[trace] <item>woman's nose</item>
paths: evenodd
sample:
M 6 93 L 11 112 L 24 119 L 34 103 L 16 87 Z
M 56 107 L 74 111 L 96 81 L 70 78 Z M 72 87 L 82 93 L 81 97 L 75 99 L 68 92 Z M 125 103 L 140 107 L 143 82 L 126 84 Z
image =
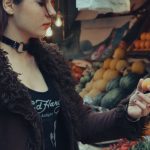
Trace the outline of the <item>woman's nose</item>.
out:
M 55 16 L 56 14 L 56 12 L 50 1 L 51 0 L 48 0 L 46 4 L 46 9 L 49 16 Z

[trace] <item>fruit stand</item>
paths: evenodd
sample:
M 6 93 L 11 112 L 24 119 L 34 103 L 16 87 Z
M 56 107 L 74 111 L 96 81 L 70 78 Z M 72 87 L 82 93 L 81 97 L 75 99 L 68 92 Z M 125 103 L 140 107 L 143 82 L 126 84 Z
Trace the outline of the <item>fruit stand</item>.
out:
M 146 23 L 144 23 L 144 20 L 147 19 L 147 13 L 143 14 L 145 15 L 139 17 L 133 27 L 129 29 L 125 36 L 122 35 L 114 41 L 108 40 L 112 38 L 112 34 L 106 39 L 98 45 L 96 47 L 92 53 L 88 56 L 86 60 L 91 65 L 87 65 L 87 70 L 81 66 L 82 74 L 80 71 L 80 76 L 77 80 L 76 90 L 83 99 L 85 104 L 90 105 L 94 111 L 101 111 L 99 112 L 108 111 L 117 106 L 121 100 L 125 98 L 131 94 L 136 88 L 140 78 L 147 78 L 150 72 L 149 68 L 150 48 L 150 27 L 146 28 Z M 143 136 L 140 140 L 134 141 L 130 141 L 126 139 L 122 139 L 107 141 L 102 142 L 93 144 L 93 145 L 101 150 L 150 150 L 149 137 L 146 135 L 150 135 L 150 124 L 146 124 Z M 145 79 L 142 86 L 143 90 L 146 91 L 150 82 L 150 79 Z M 123 33 L 125 28 L 127 24 L 121 27 Z M 138 27 L 141 30 L 137 30 Z M 116 38 L 113 36 L 114 40 Z M 82 70 L 86 70 L 85 72 Z
M 147 78 L 150 71 L 149 67 L 150 61 L 150 27 L 149 29 L 150 10 L 149 5 L 134 15 L 133 17 L 134 23 L 129 21 L 116 28 L 113 28 L 108 36 L 102 41 L 92 47 L 92 45 L 89 41 L 85 41 L 80 45 L 83 50 L 85 46 L 89 48 L 89 50 L 86 49 L 85 54 L 82 53 L 82 57 L 78 59 L 73 59 L 69 62 L 72 72 L 72 74 L 76 82 L 76 90 L 83 99 L 84 103 L 91 106 L 94 111 L 102 112 L 107 111 L 116 107 L 121 101 L 123 99 L 129 96 L 136 88 L 140 78 Z M 130 141 L 126 139 L 120 139 L 109 141 L 105 141 L 91 145 L 100 150 L 150 150 L 149 138 L 150 132 L 150 125 L 146 123 L 144 132 L 140 140 Z M 150 79 L 145 79 L 142 86 L 143 90 L 146 91 L 150 82 Z M 88 44 L 88 47 L 82 44 Z

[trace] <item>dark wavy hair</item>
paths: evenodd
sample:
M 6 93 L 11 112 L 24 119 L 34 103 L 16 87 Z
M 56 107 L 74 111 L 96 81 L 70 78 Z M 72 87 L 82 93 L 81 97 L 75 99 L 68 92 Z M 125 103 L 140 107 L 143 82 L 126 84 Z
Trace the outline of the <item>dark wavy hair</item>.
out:
M 76 93 L 74 89 L 75 87 L 75 82 L 72 77 L 70 70 L 70 69 L 62 55 L 59 54 L 61 53 L 53 49 L 48 45 L 50 44 L 42 43 L 41 42 L 39 39 L 31 38 L 28 43 L 28 45 L 29 53 L 34 56 L 35 59 L 39 67 L 40 66 L 45 70 L 47 71 L 47 73 L 51 79 L 56 81 L 59 84 L 55 84 L 55 86 L 58 85 L 57 89 L 61 89 L 58 91 L 62 91 L 63 92 L 62 97 L 64 104 L 62 103 L 63 109 L 62 107 L 62 111 L 68 116 L 68 112 L 71 114 L 70 123 L 73 123 L 75 128 L 74 129 L 74 134 L 78 135 L 78 133 L 76 129 L 76 126 L 79 126 L 77 122 L 78 118 L 80 116 L 80 112 L 78 111 L 78 107 L 76 108 L 77 105 L 82 101 L 80 96 Z M 2 1 L 0 1 L 0 38 L 1 38 L 7 26 L 8 22 L 8 15 L 3 8 Z M 20 4 L 23 0 L 14 0 L 12 1 L 16 4 Z M 51 70 L 47 70 L 48 68 Z M 75 105 L 76 102 L 76 107 Z M 79 115 L 78 117 L 77 114 Z
M 0 0 L 0 40 L 7 26 L 8 22 L 8 15 L 4 9 L 3 6 L 3 2 L 4 1 Z M 18 4 L 18 5 L 24 0 L 13 0 L 14 4 Z
M 9 16 L 6 12 L 3 7 L 3 0 L 0 0 L 0 40 L 7 26 L 8 22 L 8 18 Z M 13 3 L 17 5 L 18 5 L 24 0 L 13 0 Z M 44 4 L 46 1 L 47 0 L 43 0 Z

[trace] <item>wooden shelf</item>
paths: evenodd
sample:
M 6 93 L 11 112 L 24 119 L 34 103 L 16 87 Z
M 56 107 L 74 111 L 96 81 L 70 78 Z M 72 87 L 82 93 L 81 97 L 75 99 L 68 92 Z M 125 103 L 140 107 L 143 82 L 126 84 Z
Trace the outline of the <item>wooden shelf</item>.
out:
M 146 58 L 150 59 L 150 50 L 148 51 L 144 51 L 140 50 L 142 51 L 131 51 L 127 53 L 127 57 L 136 58 Z

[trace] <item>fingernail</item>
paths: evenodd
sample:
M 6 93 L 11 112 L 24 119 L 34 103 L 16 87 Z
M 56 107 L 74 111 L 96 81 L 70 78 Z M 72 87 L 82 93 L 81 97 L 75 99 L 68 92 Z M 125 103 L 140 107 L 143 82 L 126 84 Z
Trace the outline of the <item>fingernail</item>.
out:
M 140 92 L 136 95 L 143 96 L 143 93 Z
M 140 82 L 144 80 L 142 77 L 139 81 L 140 81 Z
M 142 96 L 141 95 L 140 91 L 139 93 L 137 93 L 138 96 Z

